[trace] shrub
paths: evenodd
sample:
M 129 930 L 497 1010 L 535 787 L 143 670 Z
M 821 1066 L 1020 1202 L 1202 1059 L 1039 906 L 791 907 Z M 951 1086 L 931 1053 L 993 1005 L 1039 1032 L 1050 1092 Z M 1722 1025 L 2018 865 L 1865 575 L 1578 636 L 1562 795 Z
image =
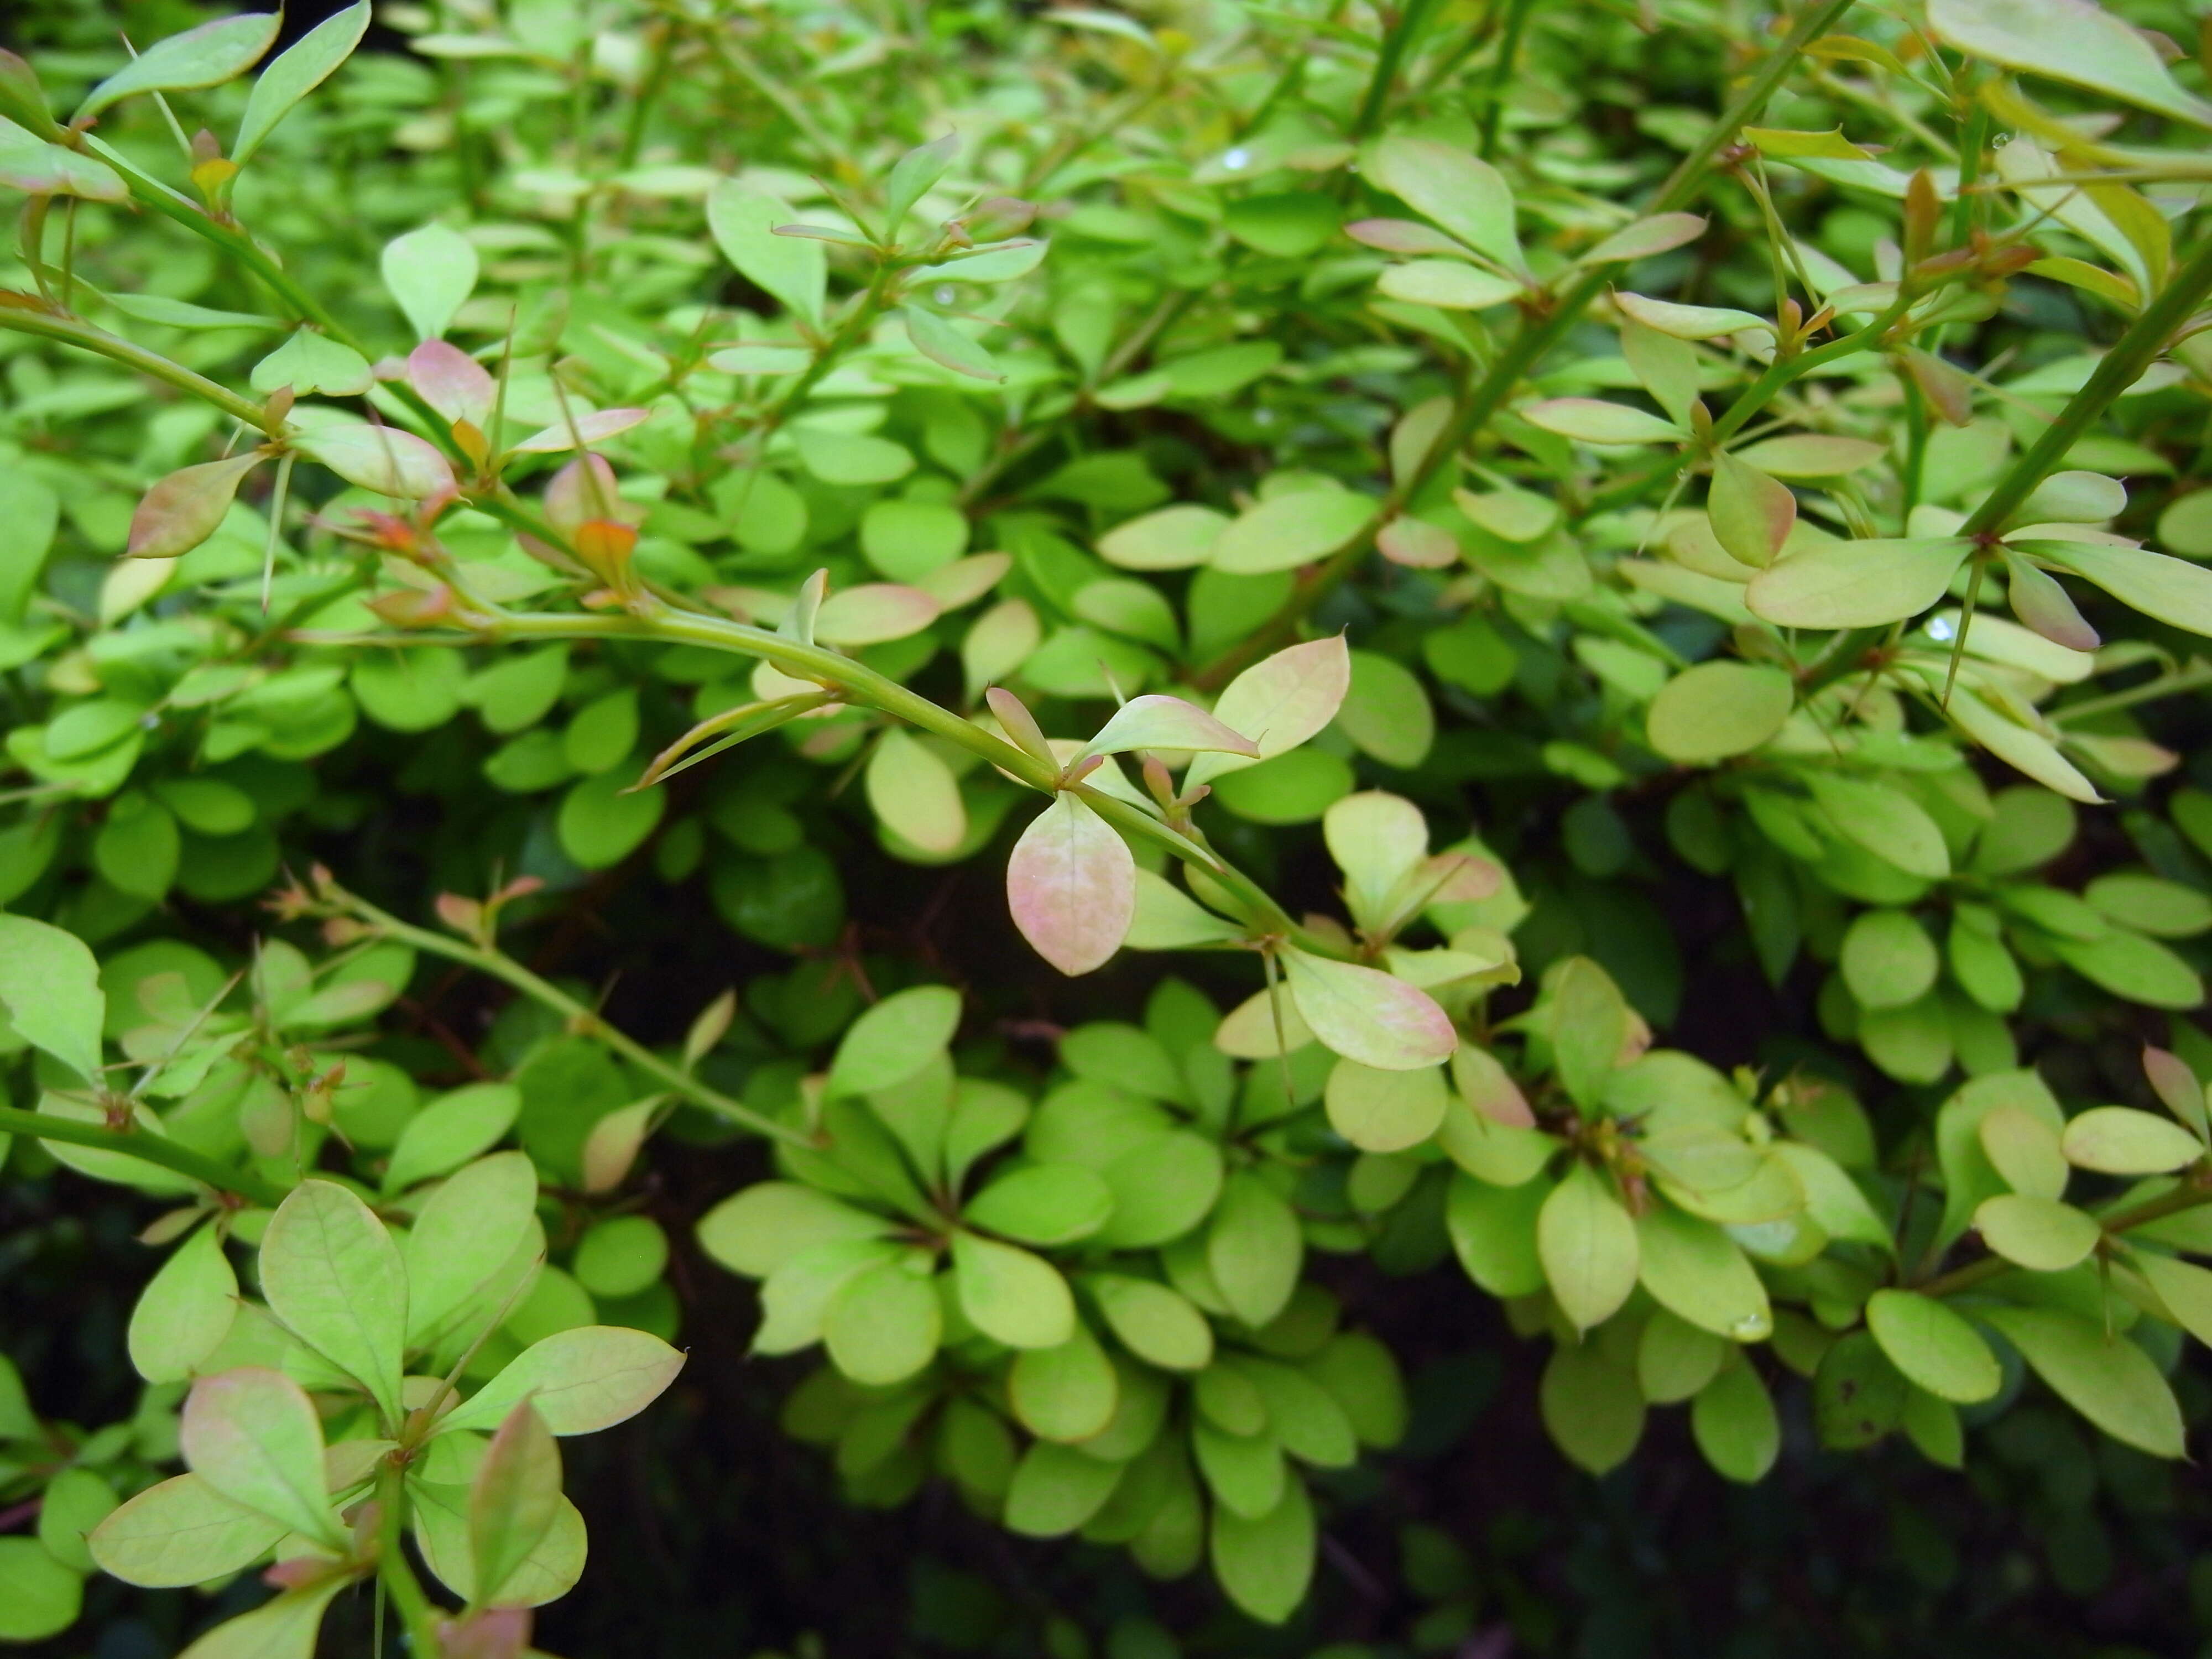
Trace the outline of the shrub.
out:
M 222 16 L 117 55 L 58 13 L 0 64 L 0 179 L 27 200 L 0 313 L 9 383 L 0 629 L 8 720 L 0 930 L 11 1181 L 129 1188 L 155 1251 L 123 1340 L 145 1393 L 127 1421 L 76 1426 L 0 1365 L 0 1498 L 38 1500 L 37 1536 L 0 1539 L 0 1638 L 65 1630 L 95 1570 L 141 1586 L 213 1585 L 276 1561 L 191 1653 L 307 1655 L 337 1594 L 367 1580 L 414 1652 L 516 1654 L 586 1558 L 557 1443 L 644 1411 L 684 1366 L 686 1260 L 759 1282 L 756 1354 L 822 1353 L 782 1410 L 861 1505 L 900 1505 L 933 1480 L 1012 1534 L 1098 1542 L 1279 1623 L 1307 1598 L 1321 1522 L 1407 1425 L 1401 1367 L 1328 1257 L 1474 1279 L 1546 1358 L 1540 1412 L 1566 1459 L 1603 1474 L 1673 1407 L 1722 1478 L 1765 1478 L 1802 1401 L 1826 1449 L 1903 1438 L 1941 1466 L 2037 1390 L 2153 1458 L 2185 1455 L 2183 1333 L 2212 1338 L 2202 940 L 2212 921 L 2212 798 L 2195 785 L 2212 524 L 2200 494 L 2212 248 L 2192 225 L 2208 104 L 2174 5 L 1937 0 L 1910 15 L 1815 0 L 1771 22 L 1697 3 L 1656 20 L 1531 4 L 1166 13 L 700 7 L 392 4 L 393 50 L 361 54 L 366 0 L 273 51 L 275 16 Z M 764 1155 L 697 1212 L 663 1203 L 658 1176 L 745 1137 Z

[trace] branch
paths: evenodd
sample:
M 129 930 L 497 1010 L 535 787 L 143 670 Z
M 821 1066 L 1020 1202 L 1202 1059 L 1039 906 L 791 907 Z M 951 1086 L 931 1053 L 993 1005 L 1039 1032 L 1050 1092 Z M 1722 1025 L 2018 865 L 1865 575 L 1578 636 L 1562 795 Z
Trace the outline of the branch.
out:
M 2212 1188 L 2191 1183 L 2145 1202 L 2098 1218 L 2106 1237 L 2212 1203 Z M 2016 1264 L 2002 1257 L 1991 1255 L 1911 1287 L 1920 1294 L 1938 1297 L 1957 1293 L 2019 1268 Z
M 283 1200 L 289 1190 L 252 1171 L 238 1169 L 170 1139 L 133 1127 L 116 1129 L 50 1114 L 0 1106 L 0 1133 L 12 1133 L 33 1139 L 81 1146 L 125 1155 L 170 1170 L 262 1206 L 273 1207 Z

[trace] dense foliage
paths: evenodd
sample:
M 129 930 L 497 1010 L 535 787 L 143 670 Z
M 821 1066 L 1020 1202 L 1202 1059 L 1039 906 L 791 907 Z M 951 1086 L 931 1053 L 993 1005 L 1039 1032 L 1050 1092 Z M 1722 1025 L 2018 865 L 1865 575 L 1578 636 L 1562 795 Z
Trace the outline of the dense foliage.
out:
M 24 206 L 0 279 L 0 1639 L 228 1659 L 337 1652 L 687 1651 L 745 1641 L 1087 1654 L 1405 1650 L 1715 1650 L 1633 1560 L 1637 1465 L 1756 1490 L 1717 1570 L 1753 1653 L 2008 1627 L 2040 1580 L 2084 1597 L 2135 1575 L 2093 1627 L 2170 1652 L 2191 1639 L 2189 1536 L 2204 1506 L 2171 1477 L 2212 1404 L 2191 1340 L 2212 1340 L 2211 1036 L 2195 1023 L 2212 922 L 2212 764 L 2201 715 L 2212 605 L 2212 238 L 2198 222 L 2212 36 L 2166 0 L 1804 0 L 1782 16 L 1731 3 L 1015 7 L 363 0 L 323 20 L 51 8 L 0 58 L 0 181 Z M 1375 1520 L 1515 1377 L 1481 1436 L 1502 1470 L 1540 1425 L 1617 1542 L 1547 1571 L 1507 1521 L 1426 1497 Z M 837 1578 L 829 1599 L 717 1626 L 724 1590 L 598 1570 L 560 1627 L 592 1547 L 635 1561 L 639 1515 L 652 1553 Z M 1927 1496 L 1890 1514 L 1887 1592 L 1826 1619 L 1871 1470 Z M 563 1458 L 623 1482 L 581 1437 L 626 1424 L 627 1518 L 563 1496 Z M 828 1474 L 846 1505 L 929 1517 L 884 1534 L 816 1498 Z M 1995 1528 L 1998 1565 L 1961 1575 L 1975 1528 Z M 971 1522 L 981 1570 L 929 1553 Z

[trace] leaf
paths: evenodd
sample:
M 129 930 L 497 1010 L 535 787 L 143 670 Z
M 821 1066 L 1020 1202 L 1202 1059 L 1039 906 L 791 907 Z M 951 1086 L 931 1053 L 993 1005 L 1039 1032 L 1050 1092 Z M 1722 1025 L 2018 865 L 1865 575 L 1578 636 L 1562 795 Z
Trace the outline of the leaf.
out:
M 1776 477 L 1824 478 L 1861 470 L 1879 462 L 1887 452 L 1881 445 L 1871 441 L 1820 434 L 1796 434 L 1766 440 L 1735 453 L 1739 459 Z
M 1073 793 L 1059 790 L 1046 810 L 1031 821 L 1014 847 L 1007 868 L 1007 894 L 1013 921 L 1035 950 L 1064 975 L 1077 975 L 1099 968 L 1121 947 L 1134 916 L 1134 859 L 1121 836 Z
M 508 447 L 511 453 L 560 453 L 590 446 L 640 425 L 651 417 L 651 410 L 631 407 L 582 412 L 540 429 Z
M 36 1538 L 0 1537 L 0 1641 L 36 1643 L 59 1634 L 76 1621 L 82 1607 L 82 1577 L 59 1560 Z
M 942 1334 L 943 1308 L 933 1279 L 927 1272 L 915 1272 L 910 1255 L 863 1268 L 843 1283 L 831 1296 L 823 1312 L 823 1338 L 831 1361 L 845 1376 L 868 1387 L 896 1384 L 921 1370 L 936 1355 Z
M 1729 556 L 1746 566 L 1765 569 L 1780 552 L 1797 520 L 1796 498 L 1786 485 L 1723 452 L 1715 457 L 1713 480 L 1706 505 L 1713 536 Z
M 430 1341 L 450 1316 L 465 1306 L 478 1290 L 501 1273 L 532 1236 L 538 1194 L 538 1175 L 527 1153 L 512 1151 L 478 1159 L 441 1184 L 416 1211 L 404 1248 L 409 1291 L 407 1343 L 410 1347 Z
M 2212 1127 L 2208 1127 L 2208 1097 L 2192 1069 L 2172 1053 L 2146 1044 L 2142 1053 L 2145 1075 L 2163 1104 L 2202 1140 L 2212 1135 Z
M 1652 257 L 1698 240 L 1707 228 L 1708 221 L 1692 214 L 1674 211 L 1639 219 L 1609 235 L 1577 258 L 1577 264 L 1587 265 L 1605 263 L 1622 263 Z
M 1359 749 L 1387 765 L 1401 769 L 1416 769 L 1426 758 L 1434 741 L 1436 723 L 1433 705 L 1417 676 L 1398 659 L 1372 650 L 1351 652 L 1349 684 L 1335 724 Z
M 1378 504 L 1374 498 L 1353 490 L 1330 488 L 1298 490 L 1272 497 L 1244 511 L 1219 532 L 1212 547 L 1211 568 L 1232 574 L 1253 575 L 1289 569 L 1326 557 L 1351 542 L 1373 519 Z
M 321 1425 L 312 1402 L 298 1383 L 274 1370 L 247 1366 L 199 1379 L 186 1399 L 181 1416 L 180 1444 L 187 1468 L 217 1493 L 335 1551 L 344 1548 L 344 1533 L 330 1508 L 325 1480 Z
M 1636 1221 L 1638 1280 L 1659 1304 L 1687 1322 L 1740 1344 L 1764 1340 L 1772 1334 L 1774 1322 L 1765 1286 L 1735 1240 L 1718 1224 L 1685 1214 L 1668 1205 L 1653 1204 Z
M 140 501 L 131 523 L 127 556 L 139 558 L 174 558 L 204 544 L 222 524 L 245 477 L 266 459 L 257 453 L 179 469 L 155 483 Z
M 1251 735 L 1261 759 L 1269 759 L 1298 747 L 1327 726 L 1338 713 L 1351 685 L 1351 656 L 1342 635 L 1333 635 L 1279 650 L 1238 675 L 1216 701 L 1213 717 L 1232 730 Z M 1224 752 L 1200 753 L 1185 775 L 1186 789 L 1250 763 L 1243 757 Z
M 1222 532 L 1231 521 L 1227 516 L 1209 507 L 1194 504 L 1176 504 L 1127 520 L 1097 539 L 1096 550 L 1107 562 L 1127 569 L 1157 570 L 1187 568 L 1206 563 Z
M 160 40 L 134 58 L 131 63 L 95 86 L 79 107 L 75 119 L 81 123 L 123 98 L 139 92 L 196 89 L 217 85 L 242 74 L 261 58 L 277 37 L 282 19 L 276 14 L 244 13 L 209 22 Z
M 1103 1273 L 1085 1280 L 1085 1285 L 1116 1338 L 1133 1353 L 1147 1363 L 1167 1370 L 1190 1372 L 1203 1370 L 1211 1362 L 1215 1350 L 1212 1328 L 1198 1309 L 1178 1291 L 1152 1280 Z
M 1572 1100 L 1588 1108 L 1600 1103 L 1619 1060 L 1628 1027 L 1628 1010 L 1618 986 L 1599 964 L 1585 956 L 1571 958 L 1559 970 L 1553 984 L 1548 1026 L 1558 1078 Z
M 1646 738 L 1653 750 L 1667 758 L 1687 764 L 1707 764 L 1759 748 L 1779 732 L 1796 704 L 1795 685 L 1785 671 L 1769 665 L 1714 660 L 1695 665 L 1670 679 L 1653 700 L 1645 715 Z
M 1624 290 L 1613 295 L 1613 303 L 1621 312 L 1647 327 L 1684 341 L 1705 340 L 1752 330 L 1772 331 L 1774 325 L 1750 312 L 1734 308 L 1713 307 L 1658 301 Z
M 2101 642 L 2100 636 L 2081 617 L 2072 599 L 2059 582 L 2030 562 L 2007 548 L 2003 552 L 2008 604 L 2023 624 L 2052 642 L 2076 651 L 2094 651 Z
M 1752 1364 L 1739 1357 L 1724 1365 L 1694 1398 L 1691 1412 L 1693 1437 L 1708 1463 L 1724 1478 L 1740 1484 L 1755 1484 L 1765 1477 L 1778 1457 L 1781 1443 L 1780 1425 L 1771 1395 Z
M 1115 1366 L 1090 1330 L 1079 1320 L 1066 1341 L 1048 1348 L 1027 1348 L 1017 1355 L 1006 1378 L 1008 1399 L 1020 1424 L 1042 1439 L 1064 1443 L 1085 1443 L 1104 1433 L 1114 1418 L 1121 1390 Z
M 1231 1175 L 1224 1183 L 1206 1231 L 1205 1260 L 1216 1286 L 1235 1316 L 1255 1328 L 1266 1324 L 1285 1308 L 1296 1288 L 1304 1256 L 1304 1242 L 1294 1211 L 1275 1191 L 1255 1176 L 1242 1172 Z
M 1522 406 L 1518 413 L 1532 425 L 1585 443 L 1601 446 L 1626 446 L 1652 443 L 1680 443 L 1689 436 L 1686 430 L 1656 416 L 1628 406 L 1587 398 L 1565 397 L 1541 400 Z
M 902 220 L 917 202 L 942 178 L 959 150 L 959 139 L 957 132 L 948 132 L 927 143 L 906 150 L 891 169 L 885 188 L 885 234 L 896 239 Z
M 1311 1503 L 1302 1480 L 1286 1480 L 1279 1503 L 1265 1516 L 1249 1520 L 1217 1504 L 1212 1519 L 1210 1552 L 1216 1575 L 1231 1600 L 1245 1613 L 1265 1624 L 1282 1625 L 1303 1601 L 1310 1582 L 1318 1542 Z
M 496 1425 L 520 1401 L 529 1397 L 553 1434 L 565 1436 L 595 1432 L 630 1419 L 658 1398 L 681 1370 L 685 1357 L 654 1335 L 629 1328 L 588 1325 L 558 1332 L 525 1349 L 475 1395 L 440 1419 L 438 1431 Z
M 2074 571 L 2130 607 L 2164 623 L 2203 635 L 2212 635 L 2212 570 L 2198 564 L 2133 548 L 2100 543 L 2034 541 L 2017 544 L 2017 550 Z
M 502 1605 L 501 1591 L 553 1528 L 562 1506 L 562 1460 L 552 1433 L 530 1401 L 518 1402 L 492 1437 L 471 1483 L 467 1513 L 475 1593 L 471 1601 L 478 1605 Z
M 372 492 L 419 502 L 451 495 L 457 489 L 452 470 L 443 455 L 424 440 L 393 428 L 347 421 L 317 425 L 302 434 L 296 442 L 301 451 L 351 483 Z
M 1958 1404 L 1973 1404 L 1995 1396 L 2002 1383 L 2002 1370 L 1987 1344 L 1967 1320 L 1939 1300 L 1907 1290 L 1883 1289 L 1875 1291 L 1866 1306 L 1867 1325 L 1887 1356 L 1908 1381 L 1941 1398 Z
M 100 1039 L 106 1006 L 99 983 L 99 968 L 89 949 L 75 935 L 44 922 L 11 915 L 0 915 L 0 1007 L 20 1038 L 64 1064 L 95 1089 L 101 1080 Z
M 960 1229 L 952 1234 L 952 1255 L 956 1285 L 962 1311 L 978 1330 L 1011 1347 L 1023 1349 L 1055 1347 L 1073 1335 L 1075 1316 L 1073 1301 L 1065 1280 L 1049 1262 L 1026 1250 Z
M 283 1522 L 223 1496 L 198 1474 L 185 1474 L 166 1480 L 141 1492 L 109 1514 L 89 1534 L 87 1542 L 98 1567 L 128 1583 L 149 1588 L 171 1588 L 204 1583 L 239 1571 L 270 1550 L 290 1528 Z
M 1854 918 L 1843 939 L 1838 962 L 1845 984 L 1857 1005 L 1865 1010 L 1902 1007 L 1917 1001 L 1935 983 L 1941 966 L 1936 948 L 1920 922 L 1907 911 L 1871 908 Z
M 1011 1531 L 1024 1536 L 1042 1538 L 1066 1535 L 1086 1525 L 1109 1501 L 1123 1476 L 1123 1465 L 1093 1457 L 1078 1449 L 1042 1440 L 1032 1443 L 1015 1468 L 1006 1493 L 1003 1524 Z
M 809 323 L 820 324 L 826 287 L 827 259 L 821 242 L 774 234 L 775 227 L 791 222 L 793 211 L 781 200 L 734 179 L 724 179 L 714 185 L 707 198 L 708 227 L 718 247 L 738 272 Z
M 2048 1309 L 1992 1305 L 1978 1310 L 1978 1316 L 2011 1342 L 2054 1393 L 2112 1437 L 2156 1456 L 2179 1459 L 2185 1455 L 2184 1421 L 2171 1390 L 2145 1352 L 2123 1337 L 2112 1335 L 2079 1315 Z
M 252 88 L 229 160 L 242 167 L 289 112 L 338 68 L 361 43 L 371 20 L 370 0 L 356 0 L 355 3 L 328 16 L 297 40 L 264 70 Z
M 1637 1224 L 1591 1167 L 1577 1162 L 1545 1200 L 1537 1218 L 1537 1249 L 1553 1297 L 1563 1314 L 1577 1329 L 1585 1330 L 1601 1322 L 1621 1307 L 1638 1283 L 1639 1255 Z
M 864 778 L 866 795 L 878 820 L 890 831 L 927 853 L 951 854 L 960 847 L 968 832 L 968 818 L 957 781 L 949 765 L 936 751 L 896 726 L 884 732 L 870 757 Z
M 1984 1200 L 1974 1211 L 1973 1224 L 1994 1253 L 2020 1266 L 2040 1273 L 2058 1273 L 2087 1259 L 2103 1236 L 2095 1218 L 2056 1199 L 2008 1194 Z
M 1942 41 L 1972 56 L 2089 88 L 2201 126 L 2212 126 L 2212 106 L 2180 88 L 2150 43 L 2125 21 L 2088 0 L 1930 0 L 1929 25 Z
M 1377 291 L 1393 299 L 1446 309 L 1480 310 L 1506 303 L 1527 292 L 1519 282 L 1474 268 L 1456 259 L 1425 259 L 1387 267 L 1376 280 Z
M 1042 1164 L 1018 1169 L 997 1178 L 964 1205 L 962 1218 L 971 1225 L 1030 1245 L 1049 1246 L 1070 1243 L 1097 1233 L 1114 1212 L 1114 1194 L 1105 1180 L 1091 1170 L 1072 1164 Z
M 799 426 L 792 430 L 793 443 L 805 470 L 822 482 L 836 485 L 870 485 L 892 483 L 913 471 L 915 464 L 911 452 L 896 442 L 873 435 Z
M 787 1182 L 766 1182 L 750 1187 L 720 1203 L 700 1220 L 696 1231 L 701 1247 L 709 1256 L 731 1272 L 763 1279 L 800 1251 L 822 1243 L 881 1238 L 891 1231 L 891 1224 L 882 1216 L 852 1206 L 814 1188 Z
M 35 196 L 62 196 L 89 200 L 118 202 L 128 200 L 129 186 L 116 173 L 91 156 L 57 144 L 35 141 L 20 129 L 0 120 L 0 185 Z
M 380 267 L 385 286 L 420 339 L 443 336 L 457 312 L 476 288 L 480 263 L 474 246 L 459 231 L 434 221 L 392 240 L 382 250 Z
M 178 1659 L 313 1659 L 319 1626 L 327 1606 L 351 1581 L 347 1574 L 335 1573 L 307 1586 L 281 1594 L 254 1608 L 214 1627 L 184 1650 Z
M 1426 1141 L 1443 1121 L 1449 1101 L 1441 1066 L 1413 1071 L 1379 1070 L 1342 1058 L 1331 1071 L 1324 1094 L 1329 1125 L 1362 1152 L 1382 1153 L 1401 1152 Z
M 1822 771 L 1810 774 L 1807 780 L 1824 815 L 1845 837 L 1906 872 L 1931 880 L 1943 879 L 1951 874 L 1950 856 L 1941 830 L 1925 809 L 1899 790 L 1861 779 Z
M 407 1322 L 408 1285 L 399 1250 L 381 1221 L 349 1189 L 328 1181 L 310 1178 L 294 1189 L 270 1219 L 260 1247 L 259 1278 L 271 1311 L 302 1341 L 363 1384 L 392 1425 L 401 1419 L 400 1387 Z
M 993 383 L 1003 382 L 1006 377 L 984 346 L 956 327 L 951 319 L 910 302 L 900 310 L 910 342 L 923 356 L 957 374 Z
M 1518 269 L 1522 264 L 1510 187 L 1496 168 L 1462 149 L 1437 140 L 1395 134 L 1373 143 L 1362 159 L 1362 174 L 1370 184 L 1399 198 L 1470 247 L 1509 267 Z
M 185 1381 L 228 1334 L 237 1307 L 238 1286 L 235 1275 L 224 1255 L 218 1230 L 210 1224 L 188 1237 L 148 1285 L 133 1310 L 127 1332 L 127 1346 L 133 1365 L 149 1383 Z
M 1744 600 L 1756 616 L 1779 625 L 1824 629 L 1874 626 L 1909 618 L 1935 605 L 1948 592 L 1952 578 L 1972 550 L 1969 542 L 1951 538 L 1817 542 L 1776 562 L 1750 580 Z
M 386 1192 L 397 1194 L 425 1179 L 448 1173 L 495 1146 L 513 1127 L 522 1106 L 522 1093 L 511 1084 L 484 1083 L 467 1085 L 438 1097 L 417 1111 L 402 1128 L 387 1164 L 383 1182 Z
M 1318 957 L 1290 946 L 1280 956 L 1285 981 L 1300 1018 L 1326 1047 L 1340 1055 L 1382 1070 L 1412 1071 L 1439 1064 L 1449 1059 L 1459 1044 L 1450 1019 L 1426 994 L 1376 969 Z
M 2205 1146 L 2187 1129 L 2163 1117 L 2124 1107 L 2096 1107 L 2069 1120 L 2060 1142 L 2066 1160 L 2077 1167 L 2112 1175 L 2138 1176 L 2168 1173 L 2195 1163 L 2205 1156 Z
M 1558 1344 L 1553 1350 L 1540 1383 L 1540 1406 L 1544 1424 L 1552 1438 L 1571 1462 L 1591 1474 L 1604 1474 L 1632 1454 L 1644 1428 L 1645 1411 L 1632 1370 L 1608 1356 L 1599 1343 L 1584 1342 L 1578 1345 Z
M 1146 694 L 1124 703 L 1083 749 L 1083 755 L 1117 753 L 1142 749 L 1218 751 L 1258 759 L 1261 751 L 1255 742 L 1200 708 L 1180 698 L 1161 694 Z

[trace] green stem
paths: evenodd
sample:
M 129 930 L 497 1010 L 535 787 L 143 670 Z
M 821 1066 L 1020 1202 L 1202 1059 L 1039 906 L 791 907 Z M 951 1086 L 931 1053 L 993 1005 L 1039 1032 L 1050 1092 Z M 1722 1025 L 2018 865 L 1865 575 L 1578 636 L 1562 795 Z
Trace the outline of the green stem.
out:
M 1348 577 L 1371 550 L 1376 534 L 1440 467 L 1455 463 L 1458 449 L 1501 408 L 1522 378 L 1562 339 L 1584 311 L 1632 262 L 1623 260 L 1590 267 L 1554 304 L 1546 316 L 1523 327 L 1460 404 L 1413 477 L 1400 482 L 1384 499 L 1366 529 L 1319 567 L 1261 629 L 1192 676 L 1199 688 L 1213 690 L 1295 635 L 1304 617 Z M 1791 71 L 1806 42 L 1827 31 L 1856 0 L 1825 0 L 1806 12 L 1736 99 L 1675 169 L 1644 211 L 1647 216 L 1678 211 L 1695 197 L 1711 166 Z
M 2106 1237 L 2212 1203 L 2212 1188 L 2187 1183 L 2173 1191 L 2098 1218 Z M 1993 1254 L 1913 1286 L 1920 1294 L 1937 1297 L 1960 1293 L 2018 1268 L 2014 1262 Z
M 1380 121 L 1401 62 L 1437 9 L 1437 0 L 1409 0 L 1386 34 L 1360 108 L 1348 136 L 1356 143 L 1370 134 Z M 1517 8 L 1525 8 L 1528 0 L 1511 0 Z
M 2146 371 L 2212 287 L 2212 239 L 2207 239 L 2102 359 L 2087 383 L 2070 399 L 2031 449 L 2019 459 L 1955 533 L 1969 538 L 1993 532 L 2064 459 L 2091 424 Z
M 111 1129 L 102 1125 L 8 1107 L 0 1107 L 0 1133 L 85 1146 L 118 1153 L 157 1165 L 261 1206 L 273 1207 L 284 1200 L 289 1190 L 250 1170 L 240 1170 L 178 1143 L 134 1127 Z
M 495 978 L 562 1016 L 572 1030 L 602 1042 L 667 1089 L 716 1115 L 763 1135 L 800 1148 L 814 1145 L 810 1137 L 728 1097 L 662 1058 L 608 1023 L 592 1009 L 497 950 L 481 947 L 450 935 L 407 924 L 358 896 L 331 885 L 322 890 L 325 896 L 337 908 L 364 921 L 386 937 Z
M 51 339 L 103 356 L 214 405 L 251 428 L 270 431 L 264 407 L 160 355 L 73 317 L 19 304 L 0 304 L 0 327 Z
M 1533 0 L 1509 0 L 1497 57 L 1491 67 L 1481 127 L 1480 154 L 1486 161 L 1494 155 L 1501 126 L 1505 95 L 1529 13 L 1533 9 Z
M 379 1470 L 375 1491 L 379 1510 L 378 1574 L 399 1614 L 413 1659 L 436 1659 L 442 1651 L 440 1611 L 428 1599 L 407 1559 L 404 1538 L 407 1511 L 404 1464 L 388 1459 Z
M 2142 684 L 2101 696 L 2059 706 L 2048 711 L 2048 718 L 2061 727 L 2168 696 L 2199 689 L 2212 683 L 2212 662 L 2198 657 L 2183 667 Z

